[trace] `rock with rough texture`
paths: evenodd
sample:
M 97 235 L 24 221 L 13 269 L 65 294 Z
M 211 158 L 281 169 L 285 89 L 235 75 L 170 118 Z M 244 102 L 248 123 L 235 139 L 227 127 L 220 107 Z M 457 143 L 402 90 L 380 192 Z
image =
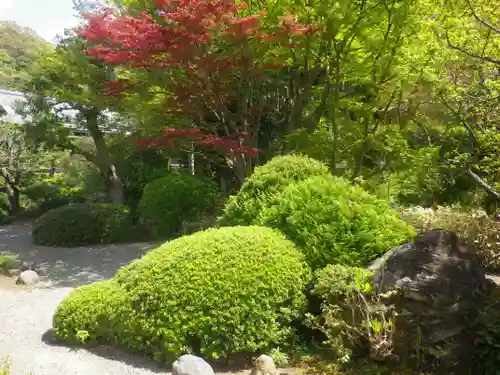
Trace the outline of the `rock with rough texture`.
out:
M 36 284 L 39 280 L 39 276 L 37 272 L 32 270 L 27 270 L 22 272 L 21 272 L 16 282 L 16 284 L 27 285 L 32 285 Z
M 278 372 L 274 363 L 273 359 L 269 356 L 263 354 L 258 357 L 255 361 L 255 363 L 254 367 L 251 372 L 250 375 L 278 375 Z
M 491 291 L 491 286 L 479 261 L 475 259 L 472 250 L 462 245 L 456 234 L 443 230 L 432 230 L 418 235 L 414 241 L 393 249 L 371 264 L 369 268 L 373 273 L 373 288 L 382 295 L 384 303 L 394 306 L 397 313 L 395 320 L 395 332 L 393 343 L 398 356 L 406 361 L 415 359 L 415 343 L 419 343 L 420 347 L 434 353 L 428 359 L 441 366 L 453 367 L 456 361 L 468 351 L 472 342 L 468 328 L 477 317 L 477 311 Z M 439 348 L 439 361 L 436 362 L 437 348 Z
M 180 357 L 174 362 L 172 369 L 172 375 L 215 375 L 214 371 L 210 365 L 206 361 L 199 357 L 192 355 L 188 354 Z
M 37 268 L 36 263 L 34 263 L 22 262 L 22 263 L 19 268 L 21 273 L 22 272 L 29 270 L 33 271 L 37 271 Z

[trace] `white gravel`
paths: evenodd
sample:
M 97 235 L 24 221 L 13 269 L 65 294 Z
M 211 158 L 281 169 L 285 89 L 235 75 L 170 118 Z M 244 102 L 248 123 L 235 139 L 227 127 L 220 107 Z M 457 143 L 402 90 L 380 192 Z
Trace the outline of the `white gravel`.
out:
M 117 245 L 106 247 L 89 247 L 74 249 L 62 249 L 38 247 L 31 244 L 29 225 L 14 225 L 0 228 L 0 252 L 8 252 L 16 255 L 23 261 L 36 262 L 43 268 L 46 274 L 44 281 L 38 287 L 33 289 L 6 287 L 0 283 L 0 359 L 6 356 L 10 357 L 11 375 L 99 375 L 134 375 L 167 374 L 164 369 L 160 369 L 158 365 L 144 357 L 130 355 L 105 346 L 89 350 L 65 347 L 54 342 L 50 333 L 53 313 L 63 298 L 76 286 L 111 277 L 121 265 L 128 263 L 133 259 L 139 257 L 152 246 L 144 244 L 126 245 Z
M 110 348 L 100 348 L 90 351 L 82 349 L 73 349 L 58 345 L 51 340 L 50 330 L 54 311 L 62 299 L 70 292 L 72 288 L 59 288 L 55 289 L 37 289 L 17 291 L 9 290 L 0 290 L 0 357 L 9 355 L 11 365 L 11 375 L 28 375 L 31 371 L 33 375 L 133 375 L 166 374 L 163 370 L 159 369 L 157 365 L 144 358 L 132 356 L 114 351 Z

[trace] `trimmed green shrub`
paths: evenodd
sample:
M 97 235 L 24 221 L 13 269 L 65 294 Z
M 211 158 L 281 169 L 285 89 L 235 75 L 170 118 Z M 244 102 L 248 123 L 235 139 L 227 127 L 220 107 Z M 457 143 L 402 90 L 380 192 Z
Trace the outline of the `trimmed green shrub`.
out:
M 38 219 L 35 223 L 32 234 L 35 243 L 40 245 L 57 246 L 77 246 L 91 244 L 101 244 L 117 242 L 127 239 L 130 234 L 131 230 L 129 211 L 126 206 L 101 203 L 103 204 L 74 204 L 61 207 L 48 211 Z
M 183 173 L 172 173 L 164 177 L 157 179 L 147 184 L 144 189 L 142 197 L 140 201 L 138 210 L 140 215 L 147 223 L 153 233 L 160 238 L 166 238 L 175 236 L 181 232 L 183 225 L 187 225 L 187 223 L 195 223 L 207 215 L 213 215 L 219 201 L 219 194 L 217 185 L 213 181 Z
M 285 190 L 276 195 L 272 204 L 262 209 L 254 221 L 255 225 L 263 225 L 279 229 L 301 249 L 312 268 L 321 268 L 329 264 L 340 264 L 352 266 L 364 266 L 393 247 L 410 239 L 415 233 L 410 226 L 398 218 L 395 211 L 390 208 L 387 202 L 378 198 L 340 178 L 329 176 L 317 176 L 288 186 Z
M 113 279 L 80 287 L 74 290 L 56 310 L 53 320 L 53 325 L 55 329 L 55 335 L 73 342 L 93 344 L 112 341 L 116 336 L 118 331 L 127 332 L 130 325 L 128 320 L 132 313 L 131 300 Z
M 70 341 L 79 340 L 112 342 L 150 354 L 158 360 L 172 359 L 190 349 L 195 353 L 214 358 L 268 349 L 276 345 L 286 345 L 294 334 L 292 323 L 302 315 L 306 306 L 304 290 L 311 277 L 309 268 L 303 260 L 303 255 L 280 233 L 268 228 L 251 226 L 211 229 L 176 239 L 148 253 L 142 258 L 119 270 L 111 282 L 84 287 L 74 291 L 59 305 L 54 318 L 55 336 Z M 116 311 L 111 306 L 120 306 Z
M 223 215 L 218 220 L 219 224 L 224 226 L 243 225 L 248 225 L 255 223 L 255 219 L 261 211 L 272 205 L 275 195 L 291 184 L 308 178 L 314 176 L 329 175 L 329 171 L 327 166 L 314 159 L 305 156 L 289 155 L 275 157 L 264 165 L 256 168 L 252 174 L 243 184 L 238 193 L 230 198 L 225 206 Z

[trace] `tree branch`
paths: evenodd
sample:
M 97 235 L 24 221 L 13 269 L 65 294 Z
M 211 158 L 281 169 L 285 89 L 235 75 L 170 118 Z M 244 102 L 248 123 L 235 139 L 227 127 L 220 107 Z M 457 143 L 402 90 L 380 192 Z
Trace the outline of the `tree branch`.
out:
M 495 32 L 500 34 L 500 29 L 492 25 L 478 15 L 475 11 L 470 1 L 471 0 L 466 0 L 467 3 L 474 17 L 477 21 L 491 30 Z
M 485 190 L 492 196 L 496 199 L 500 201 L 500 193 L 497 192 L 487 183 L 479 176 L 471 170 L 470 166 L 467 171 L 470 176 L 474 179 L 476 183 L 482 187 Z
M 448 46 L 448 47 L 461 52 L 473 58 L 489 62 L 498 65 L 500 65 L 500 60 L 486 56 L 482 56 L 468 51 L 462 48 L 451 43 L 448 33 L 446 33 L 446 38 Z

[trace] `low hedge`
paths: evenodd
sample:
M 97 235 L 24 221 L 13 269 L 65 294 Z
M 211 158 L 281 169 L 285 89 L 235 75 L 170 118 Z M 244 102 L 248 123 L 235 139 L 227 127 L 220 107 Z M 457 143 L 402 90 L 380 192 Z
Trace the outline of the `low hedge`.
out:
M 121 205 L 100 203 L 102 204 L 73 204 L 57 208 L 49 211 L 36 220 L 32 233 L 35 244 L 53 246 L 78 246 L 92 244 L 103 244 L 115 242 L 120 242 L 127 239 L 132 229 L 128 208 Z
M 361 267 L 383 254 L 391 248 L 409 240 L 415 235 L 414 230 L 397 216 L 396 212 L 390 208 L 387 202 L 370 194 L 360 187 L 353 185 L 347 181 L 330 175 L 313 177 L 290 185 L 280 193 L 276 195 L 272 204 L 261 209 L 253 223 L 279 229 L 303 251 L 309 264 L 315 269 L 324 267 L 329 264 L 340 264 Z
M 181 233 L 184 227 L 189 227 L 210 215 L 214 215 L 220 198 L 217 184 L 211 180 L 183 173 L 171 173 L 166 176 L 148 183 L 144 189 L 138 208 L 139 215 L 145 220 L 152 233 L 161 238 L 168 238 L 173 237 Z
M 176 239 L 148 253 L 142 258 L 120 269 L 111 281 L 83 287 L 72 292 L 57 309 L 53 322 L 55 335 L 62 340 L 114 343 L 147 353 L 159 360 L 172 359 L 188 350 L 208 358 L 224 357 L 236 353 L 250 353 L 268 349 L 276 345 L 287 345 L 294 334 L 292 323 L 304 313 L 306 302 L 303 292 L 311 277 L 310 270 L 299 251 L 280 233 L 268 228 L 251 226 L 211 229 Z
M 272 205 L 276 194 L 280 192 L 291 184 L 315 176 L 328 175 L 329 171 L 328 167 L 320 162 L 307 156 L 292 155 L 276 156 L 265 164 L 256 168 L 250 177 L 246 179 L 241 188 L 236 195 L 230 197 L 224 208 L 223 214 L 218 220 L 219 224 L 224 226 L 247 225 L 254 223 L 256 218 L 261 211 Z

